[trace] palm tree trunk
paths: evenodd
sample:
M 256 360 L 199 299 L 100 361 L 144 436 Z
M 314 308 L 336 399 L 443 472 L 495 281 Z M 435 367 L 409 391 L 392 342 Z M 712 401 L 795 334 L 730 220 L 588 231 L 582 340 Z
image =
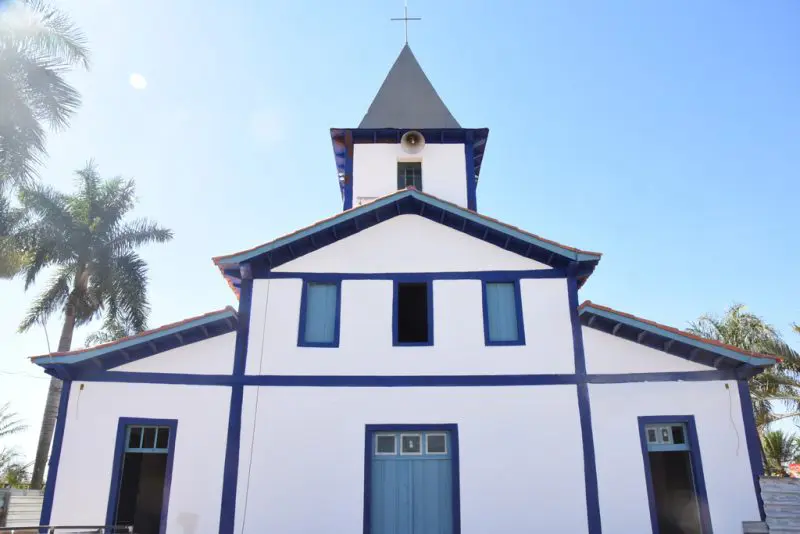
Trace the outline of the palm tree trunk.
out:
M 60 402 L 62 383 L 59 379 L 52 377 L 50 383 L 39 437 L 30 486 L 33 489 L 41 489 L 43 484 L 45 470 L 56 423 Z M 75 308 L 72 304 L 68 304 L 66 309 L 65 318 L 58 346 L 58 352 L 66 352 L 70 350 L 76 320 L 75 313 Z

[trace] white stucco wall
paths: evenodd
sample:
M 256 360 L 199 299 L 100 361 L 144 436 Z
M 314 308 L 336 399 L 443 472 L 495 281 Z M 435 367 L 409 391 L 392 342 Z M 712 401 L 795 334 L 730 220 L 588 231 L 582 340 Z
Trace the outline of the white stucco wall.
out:
M 589 385 L 600 503 L 603 531 L 618 534 L 638 534 L 651 531 L 649 509 L 637 417 L 642 416 L 665 415 L 695 415 L 696 424 L 712 524 L 714 532 L 727 533 L 741 532 L 742 521 L 758 521 L 759 517 L 747 449 L 736 382 L 715 381 L 711 382 L 674 382 Z
M 119 417 L 178 419 L 175 454 L 169 502 L 167 532 L 187 534 L 212 534 L 218 532 L 222 483 L 230 399 L 230 387 L 111 383 L 77 383 L 72 384 L 51 519 L 51 525 L 101 525 L 105 523 Z
M 341 287 L 340 348 L 297 347 L 302 283 L 300 279 L 255 280 L 254 287 L 247 365 L 247 374 L 358 375 L 438 375 L 571 373 L 575 369 L 566 284 L 565 279 L 527 279 L 520 282 L 526 346 L 484 346 L 482 289 L 480 280 L 433 280 L 434 342 L 432 346 L 392 347 L 393 282 L 389 280 L 343 280 Z
M 359 197 L 376 197 L 383 196 L 397 190 L 397 163 L 403 161 L 422 162 L 422 188 L 424 192 L 467 208 L 466 167 L 464 144 L 434 144 L 428 143 L 420 153 L 410 155 L 404 152 L 399 144 L 355 144 L 353 158 L 353 203 L 357 206 Z
M 232 373 L 236 332 L 231 332 L 160 353 L 116 367 L 113 371 L 134 372 L 165 373 L 196 374 L 228 374 Z
M 460 456 L 461 533 L 482 534 L 493 532 L 564 532 L 579 534 L 587 532 L 582 451 L 575 386 L 544 386 L 532 387 L 426 388 L 263 388 L 245 387 L 245 397 L 235 532 L 279 532 L 283 534 L 304 534 L 312 532 L 362 532 L 363 517 L 365 425 L 387 423 L 454 423 L 458 425 Z M 256 395 L 259 409 L 254 418 Z
M 513 253 L 417 215 L 399 215 L 335 243 L 277 267 L 275 272 L 369 273 L 420 272 L 435 272 L 550 269 L 546 265 Z
M 713 367 L 690 361 L 683 358 L 636 343 L 590 327 L 582 326 L 587 373 L 592 374 L 613 374 L 659 372 L 681 372 L 713 370 Z

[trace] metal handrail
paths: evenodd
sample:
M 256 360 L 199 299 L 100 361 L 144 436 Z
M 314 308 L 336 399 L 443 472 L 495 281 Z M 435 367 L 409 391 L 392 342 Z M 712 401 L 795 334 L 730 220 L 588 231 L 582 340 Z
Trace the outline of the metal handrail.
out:
M 110 532 L 124 531 L 128 534 L 134 534 L 133 525 L 127 525 L 123 526 L 117 525 L 90 525 L 86 526 L 82 525 L 31 525 L 33 526 L 11 527 L 0 527 L 0 533 L 7 533 L 14 534 L 18 531 L 22 532 L 47 530 L 48 534 L 52 534 L 57 530 L 72 530 L 88 532 L 95 532 L 99 534 Z

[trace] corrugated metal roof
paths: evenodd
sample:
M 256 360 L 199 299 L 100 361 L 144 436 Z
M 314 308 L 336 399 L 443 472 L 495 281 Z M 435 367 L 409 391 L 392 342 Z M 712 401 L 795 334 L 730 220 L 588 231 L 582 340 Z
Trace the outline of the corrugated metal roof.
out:
M 431 129 L 436 128 L 457 128 L 461 127 L 439 96 L 419 64 L 407 43 L 401 51 L 361 122 L 359 128 Z

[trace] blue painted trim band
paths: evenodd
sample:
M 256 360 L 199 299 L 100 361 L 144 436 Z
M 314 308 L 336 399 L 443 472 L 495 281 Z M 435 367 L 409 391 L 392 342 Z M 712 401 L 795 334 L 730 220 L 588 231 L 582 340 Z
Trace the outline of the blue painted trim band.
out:
M 581 309 L 580 314 L 592 314 L 660 336 L 727 357 L 737 361 L 757 366 L 766 366 L 776 364 L 775 360 L 748 356 L 718 345 L 703 342 L 688 336 L 683 336 L 671 331 L 663 329 L 651 324 L 639 321 L 630 317 L 624 315 L 612 313 L 608 311 L 599 309 L 590 304 Z
M 71 381 L 63 381 L 54 433 L 52 449 L 49 464 L 48 474 L 44 493 L 42 509 L 39 524 L 44 525 L 50 524 L 53 503 L 56 486 L 65 429 L 71 386 Z
M 489 278 L 482 280 L 482 309 L 484 336 L 484 342 L 485 346 L 522 346 L 526 344 L 525 335 L 524 320 L 521 297 L 520 279 L 508 280 L 498 280 Z M 510 283 L 514 284 L 515 311 L 517 323 L 517 339 L 512 341 L 494 341 L 490 339 L 489 316 L 489 309 L 487 301 L 487 283 Z
M 167 462 L 165 474 L 159 530 L 160 534 L 166 534 L 171 484 L 176 443 L 178 421 L 174 419 L 157 419 L 130 417 L 120 417 L 118 421 L 114 454 L 105 521 L 105 525 L 116 525 L 115 519 L 122 475 L 123 461 L 125 453 L 126 427 L 135 425 L 168 427 L 170 432 L 167 456 Z
M 747 380 L 741 379 L 737 381 L 746 442 L 751 467 L 754 489 L 761 521 L 765 521 L 766 517 L 763 500 L 761 495 L 760 478 L 763 474 L 763 467 L 761 445 L 756 424 L 751 394 Z
M 80 377 L 76 380 L 88 382 L 139 383 L 228 387 L 243 386 L 312 387 L 432 387 L 527 386 L 577 384 L 583 382 L 591 384 L 609 384 L 655 382 L 737 380 L 733 371 L 712 371 L 586 375 L 582 377 L 572 374 L 492 375 L 382 375 L 246 375 L 242 376 L 164 373 L 141 373 L 109 371 Z
M 354 182 L 353 169 L 354 151 L 352 135 L 349 131 L 345 135 L 345 143 L 344 178 L 343 201 L 343 210 L 350 210 L 353 206 L 353 200 Z
M 599 499 L 597 471 L 593 435 L 590 401 L 588 389 L 588 385 L 580 382 L 577 387 L 577 395 L 582 441 L 584 468 L 585 496 L 586 502 L 588 529 L 589 534 L 602 534 L 602 528 Z
M 577 266 L 573 264 L 569 268 L 570 274 L 567 279 L 568 291 L 568 300 L 573 342 L 575 375 L 578 381 L 577 396 L 582 440 L 585 490 L 588 530 L 588 534 L 602 534 L 602 527 L 599 500 L 599 494 L 589 392 L 587 383 L 586 364 L 581 324 L 578 309 L 578 284 L 574 273 Z
M 658 518 L 652 481 L 652 476 L 646 437 L 645 426 L 651 424 L 685 423 L 687 427 L 689 442 L 691 446 L 689 451 L 692 465 L 692 470 L 700 519 L 701 534 L 713 534 L 706 488 L 699 442 L 697 435 L 694 415 L 680 415 L 668 416 L 638 416 L 638 423 L 648 497 L 652 530 L 652 534 L 659 534 Z
M 411 280 L 407 282 L 404 281 L 394 280 L 393 289 L 393 304 L 392 327 L 392 341 L 394 347 L 407 347 L 430 346 L 434 345 L 434 327 L 433 286 L 432 280 Z M 426 304 L 427 308 L 427 327 L 428 337 L 427 341 L 421 342 L 399 342 L 399 287 L 400 283 L 424 283 L 426 287 L 427 300 Z
M 431 431 L 442 431 L 450 433 L 450 454 L 452 465 L 452 506 L 453 534 L 460 534 L 461 530 L 460 503 L 460 462 L 458 428 L 458 424 L 367 424 L 365 428 L 364 467 L 363 534 L 371 534 L 371 516 L 372 444 L 374 434 L 380 432 L 391 432 L 414 431 L 426 432 Z
M 506 271 L 466 271 L 410 273 L 406 272 L 384 273 L 323 273 L 301 272 L 278 272 L 254 269 L 253 274 L 254 279 L 299 279 L 323 282 L 330 282 L 346 280 L 386 280 L 408 282 L 420 282 L 434 280 L 476 280 L 501 282 L 522 279 L 550 279 L 567 278 L 567 273 L 562 269 L 549 269 Z
M 467 206 L 470 210 L 477 211 L 477 180 L 475 164 L 474 143 L 474 138 L 472 132 L 468 132 L 466 136 L 465 152 L 467 199 Z
M 309 273 L 309 275 L 303 278 L 300 307 L 297 346 L 302 347 L 325 348 L 335 348 L 339 347 L 340 335 L 341 311 L 341 298 L 342 294 L 341 279 L 331 279 L 324 277 L 319 277 Z M 327 283 L 336 285 L 336 297 L 334 327 L 334 336 L 332 342 L 313 342 L 305 341 L 305 332 L 307 317 L 307 310 L 308 302 L 307 291 L 309 282 L 316 283 Z
M 243 386 L 234 384 L 231 388 L 231 396 L 225 458 L 223 472 L 223 481 L 219 529 L 219 534 L 233 534 L 234 529 L 239 465 L 243 397 Z M 253 279 L 244 277 L 241 284 L 239 307 L 239 325 L 237 331 L 232 378 L 242 379 L 246 371 L 249 331 L 253 289 Z

